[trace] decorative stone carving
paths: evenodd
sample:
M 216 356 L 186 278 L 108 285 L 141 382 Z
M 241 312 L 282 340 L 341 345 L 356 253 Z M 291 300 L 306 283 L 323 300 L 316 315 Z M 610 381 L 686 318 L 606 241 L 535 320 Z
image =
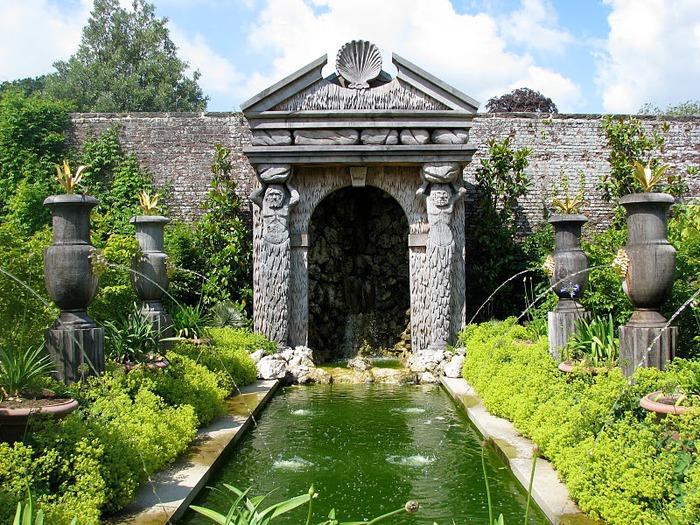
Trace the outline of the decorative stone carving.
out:
M 420 145 L 429 143 L 430 139 L 430 134 L 428 130 L 422 129 L 405 129 L 400 132 L 400 140 L 401 144 L 406 145 Z
M 291 176 L 291 165 L 287 164 L 263 164 L 256 167 L 258 178 L 263 184 L 280 184 L 288 181 Z
M 347 87 L 353 89 L 365 89 L 369 88 L 369 81 L 376 79 L 382 71 L 382 57 L 377 46 L 367 41 L 361 40 L 354 40 L 341 47 L 336 58 L 336 70 L 340 76 L 348 82 Z
M 441 163 L 427 163 L 422 166 L 421 176 L 425 182 L 422 188 L 427 189 L 428 183 L 446 184 L 453 183 L 461 173 L 461 169 L 459 164 L 451 162 L 443 162 Z
M 353 145 L 358 143 L 359 139 L 359 132 L 351 129 L 312 130 L 303 129 L 294 131 L 294 141 L 296 145 Z
M 369 145 L 374 144 L 381 145 L 386 144 L 391 145 L 395 145 L 399 143 L 398 133 L 396 130 L 386 129 L 364 129 L 360 135 L 360 141 L 362 144 Z
M 452 266 L 455 255 L 456 245 L 452 229 L 452 222 L 455 203 L 467 192 L 463 186 L 456 190 L 453 184 L 439 183 L 429 183 L 427 179 L 416 194 L 426 198 L 429 229 L 426 250 L 426 254 L 429 271 L 428 286 L 431 327 L 429 351 L 435 352 L 444 350 L 451 338 L 451 307 L 453 284 Z M 446 178 L 455 168 L 444 166 L 439 170 Z M 423 174 L 435 172 L 433 164 L 424 167 Z
M 366 183 L 367 171 L 367 167 L 350 167 L 349 169 L 351 177 L 351 182 L 353 187 L 365 187 Z
M 251 195 L 251 200 L 261 208 L 262 221 L 261 256 L 258 262 L 262 280 L 266 285 L 267 292 L 261 297 L 262 304 L 258 311 L 266 318 L 264 335 L 281 346 L 286 346 L 289 334 L 289 296 L 291 247 L 290 242 L 290 212 L 299 200 L 299 193 L 288 183 L 286 184 L 266 184 Z
M 293 144 L 292 135 L 290 131 L 284 130 L 257 130 L 253 132 L 252 141 L 252 145 L 257 146 L 284 146 Z
M 436 144 L 466 144 L 468 141 L 468 129 L 462 129 L 450 130 L 446 129 L 437 129 L 432 132 L 431 137 L 432 142 Z

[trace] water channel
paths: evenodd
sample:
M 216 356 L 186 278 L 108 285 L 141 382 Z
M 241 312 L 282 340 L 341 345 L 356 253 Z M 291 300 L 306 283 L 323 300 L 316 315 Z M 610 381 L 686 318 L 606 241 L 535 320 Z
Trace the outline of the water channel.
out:
M 230 484 L 243 489 L 252 487 L 251 495 L 272 494 L 263 506 L 305 493 L 312 483 L 319 497 L 314 506 L 314 524 L 323 521 L 331 508 L 336 508 L 336 517 L 341 521 L 369 519 L 401 507 L 409 500 L 418 500 L 422 507 L 418 514 L 393 517 L 389 523 L 438 525 L 488 524 L 488 508 L 482 471 L 480 438 L 466 417 L 439 386 L 405 386 L 361 384 L 357 385 L 321 385 L 285 388 L 274 397 L 259 419 L 258 424 L 243 440 L 210 486 Z M 487 467 L 495 516 L 503 512 L 507 524 L 524 522 L 526 494 L 498 457 L 487 448 Z M 215 491 L 205 489 L 195 503 L 226 513 L 228 509 L 227 498 Z M 277 518 L 274 522 L 298 525 L 305 522 L 307 507 Z M 547 523 L 546 518 L 531 504 L 529 524 Z M 190 511 L 181 522 L 188 524 L 208 523 L 201 517 Z

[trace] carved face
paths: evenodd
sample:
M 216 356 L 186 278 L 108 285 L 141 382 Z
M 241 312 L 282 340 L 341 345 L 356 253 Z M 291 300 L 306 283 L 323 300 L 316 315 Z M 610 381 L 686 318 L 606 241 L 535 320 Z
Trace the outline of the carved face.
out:
M 270 187 L 267 190 L 264 197 L 264 202 L 268 204 L 270 208 L 274 209 L 278 209 L 283 207 L 284 201 L 284 192 L 279 188 Z
M 439 207 L 447 206 L 449 202 L 449 194 L 447 190 L 443 189 L 433 189 L 430 194 L 434 204 Z

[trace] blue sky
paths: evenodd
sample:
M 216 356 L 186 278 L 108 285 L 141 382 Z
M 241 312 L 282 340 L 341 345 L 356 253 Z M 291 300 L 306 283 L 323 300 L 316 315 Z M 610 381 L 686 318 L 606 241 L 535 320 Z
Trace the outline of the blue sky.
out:
M 158 17 L 168 17 L 171 37 L 179 49 L 178 55 L 201 73 L 200 85 L 210 98 L 208 111 L 236 111 L 240 103 L 325 53 L 330 61 L 323 73 L 332 74 L 337 50 L 351 39 L 366 39 L 378 45 L 384 56 L 384 69 L 392 75 L 391 52 L 395 52 L 481 102 L 527 85 L 553 99 L 562 113 L 635 113 L 646 101 L 663 108 L 700 97 L 700 0 L 152 0 Z M 0 0 L 0 81 L 35 76 L 53 71 L 52 62 L 68 59 L 77 49 L 93 0 Z M 119 0 L 128 7 L 131 0 Z

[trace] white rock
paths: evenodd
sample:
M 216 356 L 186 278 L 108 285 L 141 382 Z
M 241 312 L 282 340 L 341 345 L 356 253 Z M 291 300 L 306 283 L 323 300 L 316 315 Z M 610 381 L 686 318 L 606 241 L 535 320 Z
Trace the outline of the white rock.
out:
M 259 379 L 269 380 L 274 379 L 282 379 L 285 377 L 287 369 L 286 361 L 277 355 L 264 356 L 257 364 L 258 376 Z
M 462 369 L 464 361 L 464 356 L 456 355 L 444 366 L 444 376 L 451 378 L 458 378 L 462 377 Z
M 258 363 L 266 354 L 265 350 L 260 349 L 250 354 L 250 356 L 255 363 Z

